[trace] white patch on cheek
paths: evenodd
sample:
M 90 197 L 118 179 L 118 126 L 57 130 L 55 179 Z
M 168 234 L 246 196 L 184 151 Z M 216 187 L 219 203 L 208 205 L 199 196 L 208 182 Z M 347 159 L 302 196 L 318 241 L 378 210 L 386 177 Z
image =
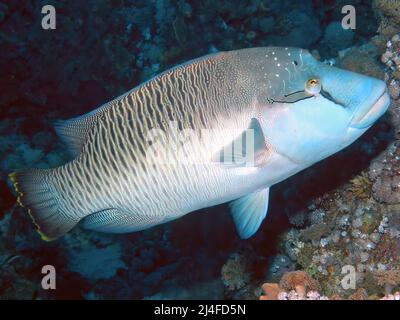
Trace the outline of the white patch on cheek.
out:
M 300 132 L 295 127 L 291 127 L 289 123 L 293 122 L 291 111 L 291 106 L 279 104 L 266 106 L 262 106 L 261 118 L 259 120 L 267 142 L 269 147 L 276 153 L 293 163 L 300 163 L 292 156 L 295 152 L 297 145 L 296 141 L 298 141 Z
M 284 119 L 288 117 L 290 111 L 288 107 L 280 105 L 281 104 L 271 104 L 267 105 L 261 106 L 259 108 L 260 112 L 260 116 L 259 121 L 264 125 L 267 130 L 275 130 L 280 118 Z

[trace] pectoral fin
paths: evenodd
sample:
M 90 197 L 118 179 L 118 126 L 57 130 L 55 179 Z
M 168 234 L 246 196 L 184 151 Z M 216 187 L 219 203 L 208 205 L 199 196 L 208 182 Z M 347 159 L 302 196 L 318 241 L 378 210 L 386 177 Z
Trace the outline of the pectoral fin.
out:
M 269 153 L 259 121 L 253 117 L 247 130 L 246 130 L 235 139 L 224 147 L 218 152 L 212 156 L 212 162 L 219 163 L 230 167 L 259 166 L 263 166 L 268 158 Z
M 269 188 L 267 188 L 262 190 L 243 197 L 236 200 L 230 203 L 231 213 L 233 217 L 239 235 L 242 239 L 246 239 L 252 236 L 258 229 L 266 216 L 268 208 L 269 192 Z

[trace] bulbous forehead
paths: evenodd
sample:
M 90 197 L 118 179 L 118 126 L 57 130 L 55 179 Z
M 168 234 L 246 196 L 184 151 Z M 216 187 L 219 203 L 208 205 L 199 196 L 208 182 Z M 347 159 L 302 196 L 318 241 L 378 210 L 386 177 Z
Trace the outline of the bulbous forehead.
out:
M 266 99 L 276 99 L 292 92 L 304 89 L 305 83 L 311 78 L 315 77 L 318 70 L 318 66 L 322 64 L 318 61 L 306 50 L 298 48 L 284 47 L 267 47 L 265 48 L 255 48 L 238 51 L 240 65 L 244 73 L 247 73 L 252 80 L 258 97 L 262 100 Z

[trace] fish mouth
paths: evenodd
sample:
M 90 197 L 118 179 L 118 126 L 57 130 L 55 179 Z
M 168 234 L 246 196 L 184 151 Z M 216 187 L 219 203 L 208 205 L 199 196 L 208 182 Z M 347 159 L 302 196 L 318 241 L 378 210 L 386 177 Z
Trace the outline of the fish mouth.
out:
M 390 102 L 390 97 L 386 89 L 383 92 L 372 105 L 368 110 L 364 110 L 364 108 L 355 114 L 351 122 L 350 127 L 358 129 L 364 129 L 369 127 L 378 119 L 385 113 L 389 106 Z

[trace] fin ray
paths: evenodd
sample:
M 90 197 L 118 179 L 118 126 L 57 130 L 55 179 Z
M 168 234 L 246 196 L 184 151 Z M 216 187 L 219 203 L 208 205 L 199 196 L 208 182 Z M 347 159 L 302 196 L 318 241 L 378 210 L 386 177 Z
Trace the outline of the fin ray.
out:
M 231 212 L 238 232 L 241 238 L 244 239 L 250 238 L 258 229 L 266 216 L 268 208 L 269 192 L 269 188 L 267 188 L 262 190 L 255 193 L 250 194 L 236 200 L 230 203 Z
M 118 233 L 123 233 L 143 230 L 147 228 L 163 222 L 163 218 L 160 216 L 151 216 L 141 215 L 134 213 L 127 212 L 120 209 L 114 208 L 110 208 L 92 214 L 84 218 L 82 222 L 83 227 L 87 229 L 103 232 Z

